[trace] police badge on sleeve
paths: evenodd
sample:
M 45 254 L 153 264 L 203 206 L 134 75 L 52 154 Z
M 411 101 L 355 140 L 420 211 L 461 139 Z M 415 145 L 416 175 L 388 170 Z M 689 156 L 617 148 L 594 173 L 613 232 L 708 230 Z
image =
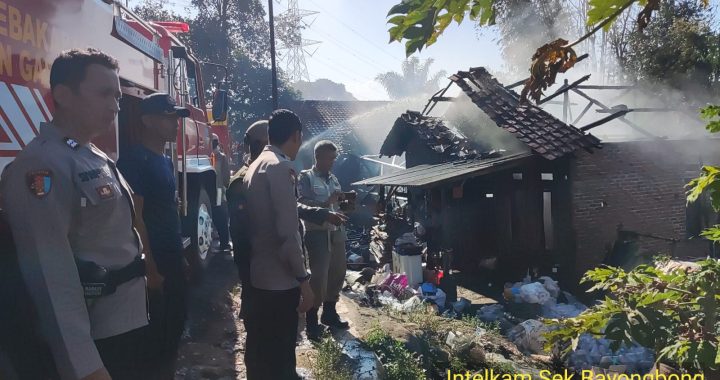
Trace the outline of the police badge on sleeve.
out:
M 34 170 L 36 171 L 31 171 L 26 174 L 27 184 L 29 191 L 36 197 L 41 199 L 48 195 L 51 190 L 52 186 L 52 172 L 49 170 Z

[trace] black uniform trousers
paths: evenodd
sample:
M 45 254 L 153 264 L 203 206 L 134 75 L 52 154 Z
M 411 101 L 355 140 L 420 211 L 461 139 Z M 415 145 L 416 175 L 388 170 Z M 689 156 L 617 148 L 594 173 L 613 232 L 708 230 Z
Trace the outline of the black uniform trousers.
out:
M 229 227 L 229 223 L 228 206 L 227 202 L 223 202 L 220 206 L 213 206 L 212 211 L 212 217 L 214 225 L 218 233 L 219 240 L 222 247 L 226 247 L 230 243 Z
M 143 347 L 145 335 L 147 332 L 147 326 L 121 334 L 103 339 L 96 340 L 95 344 L 104 366 L 113 380 L 131 380 L 144 379 L 147 372 L 145 363 L 145 359 L 142 355 L 142 351 L 137 348 Z
M 247 305 L 244 321 L 247 335 L 245 353 L 245 362 L 248 380 L 297 380 L 295 349 L 299 316 L 297 310 L 300 300 L 300 287 L 288 290 L 275 291 L 252 288 L 244 301 Z
M 153 256 L 159 272 L 164 278 L 163 292 L 148 289 L 150 322 L 147 331 L 144 345 L 145 353 L 145 374 L 144 379 L 151 379 L 155 380 L 174 379 L 175 363 L 187 316 L 187 307 L 188 289 L 184 271 L 181 252 L 154 252 Z

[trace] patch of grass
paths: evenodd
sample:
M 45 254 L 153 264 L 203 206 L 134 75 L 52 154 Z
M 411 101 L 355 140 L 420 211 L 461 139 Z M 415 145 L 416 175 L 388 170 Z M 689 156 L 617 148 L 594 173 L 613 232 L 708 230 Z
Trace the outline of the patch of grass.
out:
M 496 374 L 512 374 L 517 372 L 513 365 L 511 363 L 507 362 L 487 361 L 486 365 L 488 369 L 492 369 Z
M 500 335 L 500 325 L 498 321 L 492 322 L 485 322 L 481 320 L 476 316 L 468 315 L 464 315 L 461 320 L 465 324 L 469 326 L 473 329 L 477 329 L 479 327 L 485 329 L 489 333 Z
M 405 348 L 404 344 L 390 336 L 377 325 L 370 330 L 365 340 L 366 344 L 377 354 L 381 361 L 385 372 L 386 378 L 396 380 L 422 380 L 426 379 L 426 375 L 421 365 L 421 361 L 411 352 Z
M 327 334 L 316 347 L 317 351 L 317 357 L 312 367 L 312 371 L 314 378 L 328 380 L 348 380 L 352 379 L 352 374 L 350 370 L 344 366 L 343 359 L 342 347 Z
M 456 356 L 451 358 L 449 369 L 452 373 L 465 373 L 467 370 L 468 365 L 467 364 L 462 358 Z

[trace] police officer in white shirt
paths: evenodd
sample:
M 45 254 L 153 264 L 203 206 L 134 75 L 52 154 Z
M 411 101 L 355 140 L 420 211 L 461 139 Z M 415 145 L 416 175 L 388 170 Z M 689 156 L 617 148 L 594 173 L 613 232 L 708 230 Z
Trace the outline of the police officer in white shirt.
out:
M 147 323 L 145 265 L 141 257 L 142 245 L 133 224 L 134 212 L 129 188 L 111 160 L 89 141 L 114 128 L 121 94 L 116 60 L 95 49 L 65 51 L 52 65 L 50 81 L 55 108 L 52 122 L 41 124 L 39 136 L 30 142 L 3 174 L 0 191 L 16 245 L 20 269 L 36 309 L 41 331 L 51 350 L 61 379 L 141 379 L 136 348 Z

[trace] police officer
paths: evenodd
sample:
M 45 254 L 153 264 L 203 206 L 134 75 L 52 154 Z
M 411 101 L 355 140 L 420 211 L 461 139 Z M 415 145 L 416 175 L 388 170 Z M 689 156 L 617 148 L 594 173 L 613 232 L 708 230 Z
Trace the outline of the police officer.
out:
M 133 206 L 128 186 L 118 172 L 113 161 L 89 141 L 112 129 L 119 109 L 120 87 L 116 60 L 100 51 L 90 49 L 65 51 L 56 59 L 51 68 L 50 81 L 55 108 L 52 123 L 41 123 L 39 136 L 30 142 L 3 174 L 0 189 L 17 249 L 20 268 L 37 311 L 41 331 L 50 347 L 61 379 L 139 379 L 136 349 L 143 332 L 141 328 L 148 324 L 141 253 L 142 246 L 133 224 Z
M 256 159 L 268 144 L 268 120 L 259 120 L 251 125 L 246 131 L 243 144 L 248 154 L 243 165 L 231 178 L 227 193 L 230 224 L 230 234 L 233 244 L 233 257 L 238 270 L 242 286 L 240 319 L 245 316 L 247 299 L 251 292 L 251 287 L 249 281 L 249 257 L 250 253 L 249 228 L 246 211 L 246 204 L 242 189 L 243 180 L 251 163 Z M 297 209 L 300 219 L 319 224 L 326 222 L 336 225 L 341 225 L 347 221 L 347 217 L 341 213 L 332 211 L 326 208 L 311 207 L 298 202 Z
M 220 243 L 219 249 L 222 251 L 229 251 L 231 248 L 230 244 L 228 215 L 227 204 L 225 194 L 227 188 L 230 182 L 230 165 L 228 157 L 221 149 L 220 145 L 219 138 L 216 134 L 212 134 L 212 142 L 214 162 L 213 162 L 216 174 L 217 201 L 213 208 L 213 222 L 217 230 Z
M 321 322 L 330 327 L 345 329 L 349 327 L 347 322 L 341 320 L 336 311 L 336 306 L 345 276 L 346 266 L 345 244 L 346 238 L 344 226 L 336 226 L 328 223 L 318 224 L 305 222 L 305 243 L 307 248 L 311 272 L 313 276 L 310 283 L 316 297 L 314 307 L 309 310 L 306 316 L 306 331 L 310 339 L 317 339 L 321 333 L 321 329 L 318 323 L 318 311 L 322 304 L 322 310 Z M 339 202 L 342 195 L 342 191 L 338 180 L 330 171 L 337 157 L 337 148 L 332 142 L 325 140 L 317 143 L 314 148 L 315 164 L 312 168 L 301 172 L 298 179 L 300 196 L 299 201 L 310 206 L 329 208 L 334 211 L 339 210 Z
M 118 163 L 119 169 L 132 187 L 138 225 L 146 227 L 138 229 L 141 235 L 146 235 L 149 246 L 160 273 L 164 277 L 162 291 L 149 291 L 150 324 L 146 341 L 142 348 L 147 352 L 143 355 L 147 365 L 145 379 L 174 379 L 175 363 L 187 313 L 187 286 L 184 268 L 183 251 L 175 183 L 175 171 L 171 158 L 165 155 L 165 144 L 177 139 L 179 117 L 189 117 L 189 109 L 177 106 L 173 98 L 165 93 L 154 93 L 140 101 L 141 125 L 138 131 L 139 143 L 132 146 L 123 153 Z
M 296 156 L 302 142 L 302 126 L 298 116 L 288 110 L 275 110 L 269 119 L 268 132 L 270 144 L 249 167 L 243 182 L 243 191 L 247 200 L 251 247 L 249 276 L 253 295 L 248 299 L 247 314 L 245 320 L 247 335 L 245 358 L 248 379 L 297 379 L 295 349 L 299 313 L 305 313 L 313 305 L 313 294 L 308 281 L 310 277 L 305 267 L 299 225 L 295 187 L 295 174 L 291 162 Z

